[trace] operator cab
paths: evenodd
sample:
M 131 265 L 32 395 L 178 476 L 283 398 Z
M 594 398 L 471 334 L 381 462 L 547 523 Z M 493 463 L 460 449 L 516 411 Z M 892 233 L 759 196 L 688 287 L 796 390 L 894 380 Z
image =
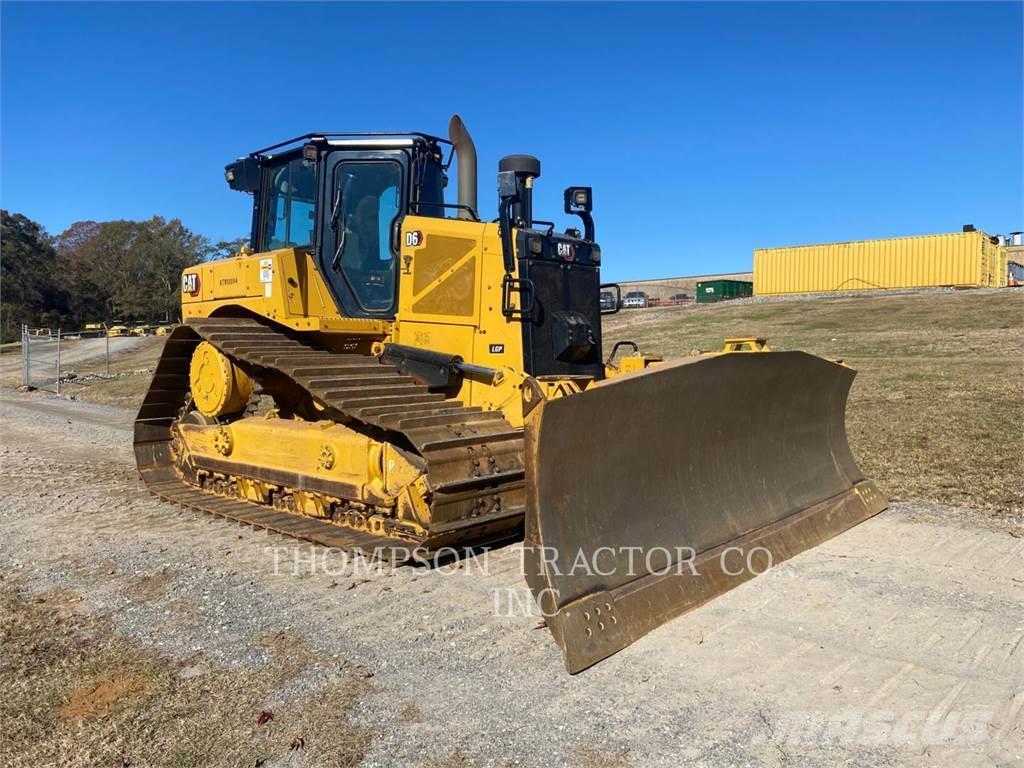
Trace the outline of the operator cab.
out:
M 395 314 L 397 297 L 396 282 L 400 221 L 405 214 L 444 217 L 447 207 L 444 202 L 447 166 L 440 146 L 448 141 L 424 134 L 311 134 L 257 151 L 227 166 L 224 173 L 232 189 L 249 192 L 254 196 L 250 246 L 256 253 L 285 248 L 303 248 L 312 254 L 340 309 L 350 317 L 391 317 Z
M 457 115 L 451 118 L 448 140 L 420 133 L 384 134 L 310 134 L 257 151 L 227 166 L 224 172 L 231 188 L 254 194 L 251 247 L 257 254 L 286 247 L 308 250 L 326 282 L 340 312 L 349 317 L 394 318 L 397 310 L 401 224 L 407 214 L 443 218 L 450 213 L 479 223 L 476 211 L 476 152 L 471 138 Z M 522 324 L 524 368 L 530 375 L 603 377 L 600 314 L 619 310 L 618 295 L 607 309 L 601 307 L 600 288 L 615 288 L 600 285 L 600 249 L 595 241 L 591 187 L 570 187 L 564 191 L 564 213 L 579 217 L 582 227 L 555 233 L 555 223 L 534 218 L 532 193 L 535 180 L 540 177 L 540 160 L 528 155 L 510 155 L 500 160 L 498 178 L 498 220 L 503 264 L 501 314 Z M 445 204 L 446 172 L 453 158 L 458 158 L 458 204 Z M 446 161 L 443 145 L 452 148 Z

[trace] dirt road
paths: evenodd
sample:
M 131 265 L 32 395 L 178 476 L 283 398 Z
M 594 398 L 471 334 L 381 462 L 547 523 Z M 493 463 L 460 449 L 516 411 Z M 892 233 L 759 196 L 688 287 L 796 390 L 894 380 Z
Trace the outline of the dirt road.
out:
M 597 766 L 830 766 L 835 765 L 1024 766 L 1024 545 L 1017 520 L 997 530 L 985 516 L 933 504 L 905 503 L 652 633 L 616 656 L 577 676 L 567 676 L 547 631 L 517 601 L 527 604 L 514 547 L 451 568 L 358 572 L 340 556 L 172 508 L 147 496 L 136 477 L 130 450 L 131 412 L 6 391 L 1 395 L 0 500 L 2 583 L 30 599 L 72 594 L 75 614 L 109 622 L 110 631 L 179 664 L 181 680 L 228 671 L 239 676 L 268 662 L 257 637 L 295 635 L 318 662 L 292 669 L 245 718 L 270 710 L 279 723 L 314 699 L 347 713 L 347 725 L 368 736 L 351 763 L 372 766 L 438 765 Z M 252 742 L 271 765 L 316 765 L 314 736 L 275 753 L 268 742 Z M 73 750 L 103 723 L 101 716 L 68 727 L 64 764 L 76 764 Z M 145 748 L 124 741 L 97 749 L 97 764 L 112 765 L 120 751 Z M 30 764 L 34 747 L 18 743 L 4 756 L 8 765 Z M 53 702 L 67 712 L 72 691 L 56 691 Z

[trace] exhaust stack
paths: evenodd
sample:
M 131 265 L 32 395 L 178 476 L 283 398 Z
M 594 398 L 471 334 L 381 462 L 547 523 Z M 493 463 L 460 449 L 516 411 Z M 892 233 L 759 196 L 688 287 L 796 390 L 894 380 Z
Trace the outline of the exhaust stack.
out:
M 456 114 L 451 117 L 449 124 L 449 140 L 452 142 L 458 163 L 458 176 L 457 180 L 458 204 L 477 211 L 477 157 L 475 145 L 461 118 Z M 471 214 L 466 209 L 459 209 L 457 213 L 458 218 L 471 219 Z

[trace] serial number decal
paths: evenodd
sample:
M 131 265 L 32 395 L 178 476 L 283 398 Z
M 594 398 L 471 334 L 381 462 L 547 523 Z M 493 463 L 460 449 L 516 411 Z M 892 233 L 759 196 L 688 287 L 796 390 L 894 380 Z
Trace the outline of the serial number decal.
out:
M 489 352 L 492 354 L 499 354 L 504 352 L 504 344 L 489 344 Z
M 417 247 L 421 245 L 423 241 L 423 237 L 422 232 L 416 230 L 412 231 L 408 231 L 405 236 L 405 245 L 408 247 Z
M 200 290 L 200 281 L 198 273 L 186 273 L 182 275 L 182 292 L 194 296 L 198 295 Z

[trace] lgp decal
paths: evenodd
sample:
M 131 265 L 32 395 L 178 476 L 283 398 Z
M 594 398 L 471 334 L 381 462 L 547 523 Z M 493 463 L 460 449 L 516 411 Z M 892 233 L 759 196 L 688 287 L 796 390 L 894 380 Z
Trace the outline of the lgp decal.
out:
M 200 291 L 200 279 L 198 273 L 186 273 L 182 275 L 182 292 L 196 297 Z
M 504 352 L 504 344 L 489 344 L 489 352 L 492 354 L 500 354 Z

